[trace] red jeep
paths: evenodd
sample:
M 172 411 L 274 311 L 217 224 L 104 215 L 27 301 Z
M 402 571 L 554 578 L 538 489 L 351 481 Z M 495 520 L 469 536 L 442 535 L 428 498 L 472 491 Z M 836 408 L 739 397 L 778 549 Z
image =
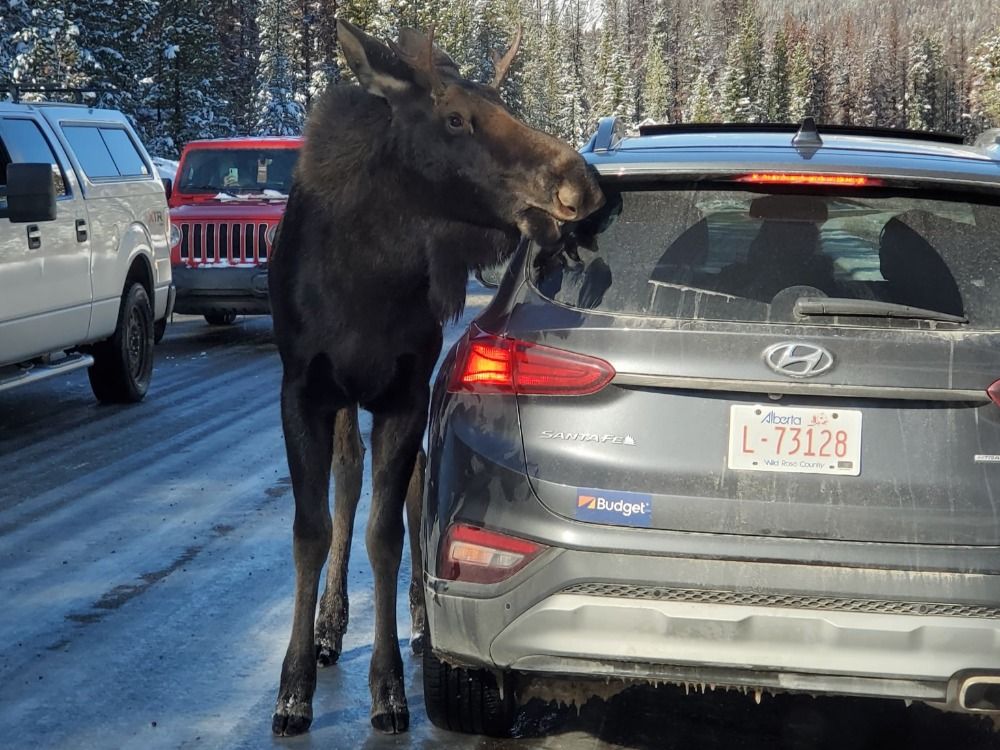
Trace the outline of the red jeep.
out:
M 285 209 L 293 171 L 302 141 L 300 137 L 243 137 L 192 141 L 183 149 L 169 200 L 171 225 L 171 255 L 174 283 L 177 290 L 175 312 L 203 315 L 210 324 L 222 325 L 231 324 L 239 314 L 269 314 L 267 263 L 276 227 Z

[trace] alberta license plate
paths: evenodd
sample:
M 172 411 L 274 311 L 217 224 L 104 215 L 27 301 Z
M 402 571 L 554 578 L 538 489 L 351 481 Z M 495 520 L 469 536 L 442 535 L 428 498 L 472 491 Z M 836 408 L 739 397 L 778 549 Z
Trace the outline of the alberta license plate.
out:
M 777 472 L 830 474 L 858 476 L 860 471 L 862 412 L 853 410 L 816 409 L 786 407 L 733 405 L 731 409 L 729 441 L 729 469 Z

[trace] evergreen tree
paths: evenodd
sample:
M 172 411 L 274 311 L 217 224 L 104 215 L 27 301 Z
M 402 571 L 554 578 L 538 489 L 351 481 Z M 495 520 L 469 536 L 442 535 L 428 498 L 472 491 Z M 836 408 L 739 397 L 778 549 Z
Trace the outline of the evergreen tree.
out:
M 618 0 L 604 0 L 602 26 L 594 79 L 596 86 L 595 97 L 599 116 L 615 115 L 623 118 L 627 126 L 632 126 L 635 116 L 635 103 L 636 87 L 634 83 L 632 68 L 628 59 L 622 36 L 623 24 Z
M 653 19 L 651 31 L 647 38 L 646 54 L 644 59 L 643 104 L 640 119 L 650 118 L 660 122 L 670 121 L 674 107 L 672 82 L 666 59 L 666 15 L 664 2 L 661 0 L 657 5 L 656 13 Z
M 99 92 L 92 102 L 97 106 L 120 109 L 133 117 L 140 109 L 140 82 L 148 76 L 154 64 L 155 53 L 148 41 L 149 28 L 157 12 L 155 0 L 131 0 L 125 4 L 110 0 L 85 0 L 65 3 L 80 30 L 78 45 L 83 52 L 78 69 L 84 85 L 96 88 Z
M 475 53 L 475 47 L 477 27 L 477 12 L 475 0 L 452 0 L 443 4 L 435 31 L 436 43 L 451 56 L 458 66 L 462 75 L 475 79 L 482 74 L 479 60 Z
M 160 0 L 160 11 L 151 30 L 150 40 L 155 56 L 151 73 L 144 81 L 143 97 L 137 120 L 147 146 L 152 153 L 168 157 L 178 155 L 181 147 L 190 139 L 226 136 L 233 133 L 230 105 L 221 93 L 225 88 L 223 58 L 217 32 L 218 0 Z
M 813 105 L 814 98 L 811 47 L 811 39 L 805 28 L 797 27 L 790 31 L 789 80 L 789 119 L 793 122 L 799 122 L 806 116 L 815 116 Z
M 971 100 L 971 116 L 979 129 L 1000 126 L 1000 27 L 995 32 L 982 40 L 971 59 L 973 74 L 973 84 Z
M 824 31 L 812 37 L 812 47 L 810 53 L 809 91 L 810 95 L 807 112 L 815 117 L 818 123 L 828 123 L 833 121 L 831 109 L 831 74 L 832 60 L 827 35 Z
M 224 73 L 222 94 L 231 108 L 234 133 L 249 134 L 255 132 L 256 120 L 254 109 L 257 90 L 257 67 L 260 56 L 259 35 L 257 24 L 258 0 L 222 0 L 224 11 L 219 20 L 222 62 Z
M 711 122 L 717 118 L 714 105 L 713 88 L 709 71 L 707 67 L 700 72 L 695 82 L 693 93 L 689 103 L 686 119 L 691 122 Z
M 767 113 L 767 119 L 771 122 L 784 122 L 790 119 L 790 65 L 788 43 L 788 32 L 787 27 L 782 27 L 775 35 L 766 79 Z
M 584 25 L 585 21 L 585 0 L 570 0 L 562 17 L 562 24 L 559 84 L 561 106 L 557 116 L 555 133 L 572 144 L 582 145 L 593 129 L 590 101 L 587 96 L 587 73 L 585 59 L 586 54 Z
M 67 13 L 63 3 L 56 0 L 36 0 L 30 7 L 23 24 L 13 35 L 14 54 L 10 70 L 13 82 L 29 86 L 82 87 L 89 83 L 83 69 L 94 66 L 90 53 L 80 47 L 80 27 Z M 37 94 L 28 94 L 24 98 L 28 100 L 47 98 Z
M 755 4 L 746 1 L 737 20 L 738 33 L 735 40 L 729 44 L 722 75 L 719 80 L 719 91 L 721 114 L 725 120 L 735 122 L 758 122 L 764 119 L 765 109 L 762 90 L 763 76 L 763 38 L 762 23 Z
M 890 126 L 894 113 L 894 107 L 889 89 L 890 83 L 890 67 L 886 65 L 889 53 L 888 45 L 882 33 L 876 32 L 872 45 L 865 53 L 862 61 L 861 84 L 862 92 L 858 117 L 859 124 L 870 126 Z
M 8 0 L 6 11 L 0 14 L 0 83 L 10 83 L 12 79 L 12 68 L 14 60 L 18 53 L 18 44 L 16 40 L 21 31 L 29 24 L 29 10 L 26 0 Z
M 912 129 L 923 130 L 935 130 L 941 126 L 943 84 L 942 53 L 940 40 L 935 37 L 925 36 L 911 43 L 908 69 L 910 74 L 906 93 L 907 111 L 907 126 Z
M 261 0 L 257 24 L 259 29 L 261 54 L 258 72 L 258 86 L 256 106 L 256 130 L 259 134 L 274 135 L 295 135 L 301 132 L 305 113 L 295 97 L 295 83 L 293 70 L 291 22 L 288 0 Z

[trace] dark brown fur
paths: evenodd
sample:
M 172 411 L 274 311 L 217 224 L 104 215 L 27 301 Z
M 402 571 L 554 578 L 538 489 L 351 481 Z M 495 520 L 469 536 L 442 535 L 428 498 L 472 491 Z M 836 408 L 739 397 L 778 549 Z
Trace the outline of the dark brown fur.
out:
M 423 644 L 424 611 L 418 531 L 423 478 L 422 438 L 426 425 L 430 377 L 441 346 L 443 322 L 462 311 L 469 268 L 489 264 L 511 252 L 521 231 L 544 242 L 559 237 L 558 219 L 571 220 L 588 214 L 604 200 L 578 153 L 513 119 L 492 89 L 460 79 L 449 59 L 437 50 L 431 59 L 429 39 L 407 31 L 393 51 L 346 23 L 338 27 L 346 58 L 363 86 L 334 86 L 315 107 L 271 264 L 270 281 L 274 328 L 283 366 L 281 403 L 287 453 L 295 497 L 294 550 L 297 577 L 292 633 L 283 666 L 273 729 L 276 734 L 299 734 L 310 726 L 317 665 L 336 662 L 348 620 L 346 573 L 355 514 L 361 490 L 364 449 L 358 427 L 358 406 L 374 414 L 371 441 L 373 480 L 366 544 L 375 580 L 375 639 L 370 668 L 372 726 L 386 732 L 406 731 L 408 718 L 395 616 L 397 575 L 402 551 L 404 505 L 410 525 L 413 574 L 410 590 L 414 650 Z M 320 573 L 327 556 L 331 565 L 315 622 Z M 335 480 L 335 511 L 331 520 L 327 496 L 331 469 Z

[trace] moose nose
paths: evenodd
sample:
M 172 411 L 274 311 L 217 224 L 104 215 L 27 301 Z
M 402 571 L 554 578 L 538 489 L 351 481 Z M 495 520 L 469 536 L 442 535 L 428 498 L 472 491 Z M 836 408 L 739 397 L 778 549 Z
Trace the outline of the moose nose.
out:
M 560 212 L 560 218 L 569 221 L 576 219 L 579 215 L 579 211 L 578 207 L 582 204 L 583 195 L 581 190 L 570 183 L 564 183 L 557 192 L 556 198 Z

